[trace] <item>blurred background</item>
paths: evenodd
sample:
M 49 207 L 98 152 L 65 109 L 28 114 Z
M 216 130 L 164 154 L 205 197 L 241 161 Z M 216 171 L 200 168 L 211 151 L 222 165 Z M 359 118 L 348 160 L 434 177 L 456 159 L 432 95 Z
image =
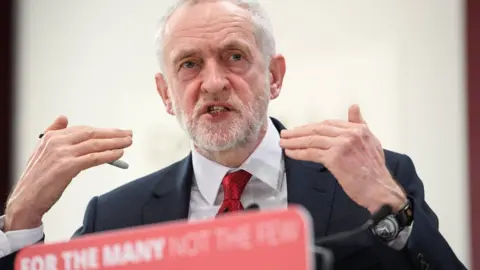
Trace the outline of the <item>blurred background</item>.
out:
M 480 269 L 480 246 L 479 219 L 474 215 L 480 207 L 480 200 L 473 195 L 480 190 L 480 143 L 474 139 L 480 137 L 480 92 L 474 90 L 480 86 L 480 2 L 453 0 L 362 0 L 309 0 L 295 1 L 263 0 L 274 26 L 278 52 L 286 56 L 287 74 L 280 98 L 271 103 L 270 114 L 290 127 L 332 118 L 346 119 L 349 104 L 359 103 L 366 120 L 385 148 L 410 155 L 425 185 L 427 201 L 439 217 L 441 231 L 461 260 L 471 269 Z M 123 158 L 132 166 L 126 171 L 106 165 L 88 170 L 76 177 L 61 199 L 44 218 L 47 241 L 67 240 L 81 224 L 86 205 L 91 198 L 163 167 L 187 155 L 190 145 L 174 119 L 166 113 L 155 88 L 154 75 L 158 70 L 155 57 L 153 39 L 157 24 L 174 0 L 148 0 L 136 1 L 114 0 L 16 0 L 3 1 L 0 8 L 1 34 L 0 63 L 2 137 L 1 200 L 5 201 L 36 145 L 38 134 L 59 115 L 67 115 L 71 124 L 134 129 L 134 143 Z

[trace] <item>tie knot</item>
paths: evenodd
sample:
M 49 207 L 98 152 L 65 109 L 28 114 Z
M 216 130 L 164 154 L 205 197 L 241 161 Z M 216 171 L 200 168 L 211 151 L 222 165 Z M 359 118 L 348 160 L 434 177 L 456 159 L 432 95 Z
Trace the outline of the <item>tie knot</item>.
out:
M 224 190 L 224 196 L 225 196 L 224 200 L 240 200 L 241 195 L 243 192 L 247 184 L 251 177 L 251 175 L 248 171 L 240 170 L 230 173 L 226 174 L 222 181 L 222 185 Z

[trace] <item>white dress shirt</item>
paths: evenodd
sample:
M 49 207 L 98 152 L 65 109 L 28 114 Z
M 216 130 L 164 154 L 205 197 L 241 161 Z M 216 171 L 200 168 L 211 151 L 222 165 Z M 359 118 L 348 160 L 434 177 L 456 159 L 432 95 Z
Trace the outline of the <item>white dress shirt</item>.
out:
M 194 172 L 194 178 L 191 193 L 189 220 L 194 220 L 214 218 L 220 207 L 223 201 L 224 193 L 222 185 L 222 180 L 227 173 L 238 170 L 244 170 L 248 172 L 252 175 L 243 192 L 241 198 L 242 206 L 247 207 L 254 203 L 260 205 L 262 209 L 273 207 L 277 208 L 282 207 L 287 207 L 287 185 L 283 159 L 282 150 L 279 144 L 280 138 L 279 134 L 270 120 L 265 137 L 256 149 L 239 168 L 229 168 L 208 159 L 192 149 L 192 160 Z
M 229 168 L 212 161 L 201 155 L 192 147 L 192 157 L 194 176 L 191 192 L 189 216 L 189 221 L 211 219 L 215 217 L 223 201 L 223 190 L 221 183 L 224 176 L 229 172 L 242 169 L 250 173 L 252 177 L 246 186 L 241 198 L 242 206 L 247 207 L 254 203 L 258 204 L 262 209 L 287 207 L 287 184 L 282 152 L 279 142 L 281 137 L 270 119 L 265 137 L 249 158 L 238 168 Z M 0 219 L 0 258 L 27 246 L 32 245 L 43 238 L 43 225 L 37 228 L 26 230 L 3 232 L 4 219 L 3 215 Z M 402 231 L 397 239 L 389 243 L 392 248 L 399 249 L 403 248 L 407 241 L 411 231 L 411 226 Z

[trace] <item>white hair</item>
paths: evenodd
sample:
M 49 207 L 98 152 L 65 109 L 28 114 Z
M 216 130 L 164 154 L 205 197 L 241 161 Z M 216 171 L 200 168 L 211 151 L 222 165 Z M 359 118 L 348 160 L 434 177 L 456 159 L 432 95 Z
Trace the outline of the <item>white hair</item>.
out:
M 266 12 L 257 0 L 209 0 L 212 1 L 229 1 L 244 9 L 249 11 L 251 14 L 251 20 L 254 26 L 256 32 L 255 37 L 262 53 L 267 64 L 276 51 L 276 47 L 273 32 L 273 28 Z M 165 27 L 170 16 L 180 7 L 186 4 L 197 4 L 206 0 L 178 0 L 168 11 L 166 15 L 161 19 L 155 35 L 155 47 L 158 64 L 162 72 L 164 68 L 164 45 L 163 40 L 165 31 Z

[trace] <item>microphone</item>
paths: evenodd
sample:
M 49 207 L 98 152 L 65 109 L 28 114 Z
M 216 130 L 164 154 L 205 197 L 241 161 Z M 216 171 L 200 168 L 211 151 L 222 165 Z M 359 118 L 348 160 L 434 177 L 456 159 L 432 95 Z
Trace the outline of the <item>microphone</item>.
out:
M 371 227 L 376 225 L 385 218 L 393 212 L 392 206 L 385 204 L 379 210 L 372 214 L 371 218 L 364 223 L 361 227 L 356 228 L 352 230 L 342 232 L 324 237 L 316 239 L 315 242 L 316 250 L 318 247 L 330 242 L 337 242 L 349 237 L 353 236 L 364 231 L 369 229 Z M 260 210 L 260 206 L 256 203 L 252 203 L 244 209 L 245 211 L 252 210 Z
M 372 214 L 371 218 L 364 223 L 361 227 L 348 231 L 343 232 L 316 239 L 314 244 L 311 248 L 313 252 L 321 257 L 317 259 L 316 263 L 322 266 L 321 270 L 322 269 L 328 270 L 333 269 L 334 255 L 332 251 L 322 246 L 327 243 L 340 241 L 344 239 L 355 235 L 369 229 L 372 226 L 376 225 L 394 211 L 390 205 L 383 205 L 378 211 Z M 257 211 L 261 210 L 260 206 L 256 203 L 253 203 L 245 207 L 243 211 Z M 227 212 L 228 210 L 224 211 Z
M 393 209 L 390 205 L 384 204 L 378 211 L 374 213 L 367 223 L 370 223 L 370 226 L 372 226 L 376 225 L 381 221 L 387 217 L 388 215 L 392 214 L 393 210 Z
M 315 240 L 315 246 L 322 246 L 326 244 L 326 243 L 337 242 L 349 237 L 350 237 L 367 230 L 372 226 L 374 226 L 384 219 L 394 211 L 390 205 L 383 205 L 377 212 L 373 213 L 372 217 L 363 224 L 362 226 L 349 231 L 342 232 L 324 237 Z
M 254 203 L 252 204 L 251 204 L 245 208 L 244 207 L 243 211 L 256 210 L 260 210 L 260 208 L 258 204 Z M 220 214 L 223 215 L 228 213 L 231 211 L 227 208 L 223 209 L 225 210 L 222 210 Z
M 327 243 L 338 242 L 342 240 L 355 235 L 369 229 L 372 226 L 376 225 L 394 211 L 390 205 L 383 205 L 378 211 L 373 214 L 371 218 L 364 223 L 361 227 L 348 231 L 343 232 L 331 235 L 326 237 L 320 238 L 315 240 L 314 252 L 322 257 L 321 263 L 323 268 L 321 269 L 333 269 L 334 256 L 332 251 L 322 246 Z
M 244 209 L 246 210 L 260 210 L 260 208 L 258 204 L 254 203 L 252 204 L 251 204 Z

